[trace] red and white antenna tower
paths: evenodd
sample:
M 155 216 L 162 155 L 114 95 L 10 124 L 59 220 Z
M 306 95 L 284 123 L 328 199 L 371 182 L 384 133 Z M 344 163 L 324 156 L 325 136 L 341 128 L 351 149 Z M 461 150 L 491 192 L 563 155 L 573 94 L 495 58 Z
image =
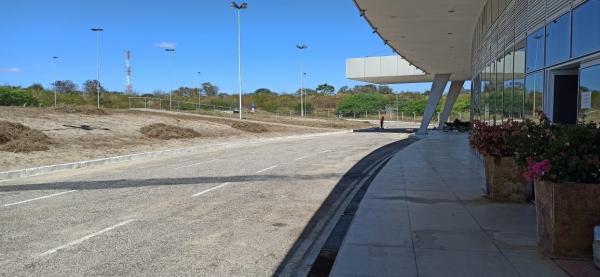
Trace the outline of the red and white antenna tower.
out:
M 127 95 L 131 95 L 132 94 L 131 75 L 131 69 L 130 56 L 130 52 L 131 51 L 127 50 L 125 52 L 125 62 L 126 82 L 126 93 Z

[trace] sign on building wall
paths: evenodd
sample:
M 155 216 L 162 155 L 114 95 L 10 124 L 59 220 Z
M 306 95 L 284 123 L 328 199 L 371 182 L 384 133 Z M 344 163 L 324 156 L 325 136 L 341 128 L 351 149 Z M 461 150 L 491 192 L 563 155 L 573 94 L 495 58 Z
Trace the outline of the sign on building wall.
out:
M 581 92 L 581 109 L 591 109 L 592 107 L 592 93 L 590 92 Z

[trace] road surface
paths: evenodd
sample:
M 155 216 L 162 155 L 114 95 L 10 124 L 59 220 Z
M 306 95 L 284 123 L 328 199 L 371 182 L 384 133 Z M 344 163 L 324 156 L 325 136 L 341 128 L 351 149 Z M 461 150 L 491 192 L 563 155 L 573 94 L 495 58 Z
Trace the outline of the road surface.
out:
M 348 133 L 309 138 L 291 139 L 266 143 L 254 143 L 246 146 L 191 153 L 176 156 L 102 166 L 16 180 L 0 182 L 0 276 L 268 276 L 276 270 L 312 216 L 344 173 L 363 157 L 379 147 L 404 138 L 404 134 Z

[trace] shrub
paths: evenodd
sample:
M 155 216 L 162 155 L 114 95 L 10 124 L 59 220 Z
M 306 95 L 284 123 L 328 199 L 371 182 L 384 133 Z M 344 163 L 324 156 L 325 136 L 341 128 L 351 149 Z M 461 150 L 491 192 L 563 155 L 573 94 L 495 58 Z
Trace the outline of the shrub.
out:
M 469 139 L 471 146 L 484 155 L 488 155 L 500 157 L 506 157 L 513 156 L 515 152 L 514 146 L 507 143 L 507 141 L 514 133 L 518 133 L 522 127 L 522 124 L 511 120 L 504 122 L 500 125 L 492 125 L 479 121 L 475 121 Z
M 384 97 L 380 94 L 368 93 L 362 93 L 360 94 L 354 94 L 349 96 L 342 99 L 337 106 L 338 113 L 345 114 L 370 112 L 373 113 L 384 110 L 386 106 L 386 102 Z
M 0 106 L 35 106 L 39 105 L 39 101 L 26 91 L 18 88 L 0 87 Z

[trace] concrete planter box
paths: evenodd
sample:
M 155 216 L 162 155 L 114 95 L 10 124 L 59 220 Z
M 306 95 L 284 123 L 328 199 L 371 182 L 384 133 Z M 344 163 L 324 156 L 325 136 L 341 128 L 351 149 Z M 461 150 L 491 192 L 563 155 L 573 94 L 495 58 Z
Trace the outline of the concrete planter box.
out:
M 594 227 L 600 224 L 600 184 L 568 183 L 555 183 L 542 181 L 535 183 L 537 223 L 538 227 L 539 243 L 545 253 L 554 257 L 592 258 L 592 246 L 594 239 Z
M 489 156 L 485 155 L 485 173 L 488 197 L 493 201 L 502 202 L 524 202 L 527 198 L 527 184 L 522 176 L 520 168 L 512 157 L 501 157 Z

